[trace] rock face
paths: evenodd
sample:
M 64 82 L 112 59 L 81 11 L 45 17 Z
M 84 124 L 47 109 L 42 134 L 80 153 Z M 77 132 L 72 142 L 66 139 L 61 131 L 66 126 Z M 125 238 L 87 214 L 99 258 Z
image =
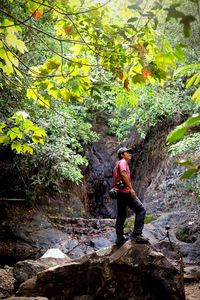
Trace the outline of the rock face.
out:
M 119 249 L 107 255 L 102 256 L 97 253 L 69 263 L 65 265 L 49 269 L 41 272 L 21 285 L 18 294 L 20 296 L 32 297 L 35 296 L 43 296 L 48 298 L 57 300 L 84 299 L 109 299 L 113 299 L 158 300 L 185 300 L 183 281 L 183 273 L 180 266 L 177 261 L 176 267 L 166 259 L 162 253 L 158 252 L 150 245 L 136 245 L 129 241 Z M 114 249 L 110 248 L 111 252 Z
M 6 263 L 15 263 L 20 260 L 29 259 L 37 259 L 43 255 L 49 248 L 59 248 L 63 253 L 68 255 L 72 258 L 76 258 L 95 251 L 102 248 L 112 245 L 115 239 L 115 235 L 113 231 L 115 220 L 107 219 L 92 219 L 59 217 L 49 217 L 39 211 L 35 211 L 28 219 L 21 219 L 20 216 L 10 220 L 6 220 L 1 224 L 0 222 L 0 264 L 4 265 Z
M 191 212 L 193 213 L 188 213 L 188 211 L 178 211 L 180 212 L 167 213 L 163 214 L 156 220 L 145 226 L 145 232 L 150 238 L 153 237 L 151 242 L 155 245 L 156 244 L 161 246 L 161 242 L 164 237 L 164 241 L 169 242 L 166 233 L 165 226 L 170 225 L 169 236 L 174 245 L 177 245 L 181 254 L 182 254 L 183 260 L 185 264 L 189 264 L 200 265 L 200 232 L 199 227 L 200 229 L 200 212 L 196 211 Z M 184 234 L 186 227 L 188 235 Z

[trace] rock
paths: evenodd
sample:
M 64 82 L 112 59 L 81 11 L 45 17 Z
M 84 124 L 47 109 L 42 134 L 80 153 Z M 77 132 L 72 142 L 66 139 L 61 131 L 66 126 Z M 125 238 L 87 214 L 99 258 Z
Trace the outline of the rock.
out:
M 200 266 L 186 266 L 184 269 L 184 281 L 187 282 L 200 282 Z
M 21 283 L 27 280 L 35 275 L 39 272 L 45 270 L 47 267 L 44 266 L 41 262 L 37 261 L 30 260 L 26 260 L 24 261 L 19 261 L 14 267 L 13 274 L 18 283 Z
M 37 296 L 39 297 L 13 297 L 7 298 L 4 300 L 47 300 L 49 299 L 45 297 L 41 297 Z
M 7 220 L 2 224 L 0 224 L 0 233 L 2 242 L 0 246 L 0 260 L 3 264 L 6 261 L 13 261 L 13 257 L 15 262 L 20 260 L 29 259 L 36 259 L 40 257 L 44 252 L 50 248 L 61 248 L 62 241 L 68 240 L 69 236 L 67 233 L 57 229 L 56 227 L 50 223 L 45 215 L 38 211 L 36 211 L 34 215 L 30 216 L 29 220 L 22 221 L 21 219 L 11 220 Z
M 183 260 L 185 264 L 189 264 L 198 265 L 200 264 L 200 230 L 199 232 L 200 224 L 200 212 L 195 212 L 188 214 L 188 211 L 178 211 L 180 212 L 164 213 L 156 220 L 148 224 L 145 225 L 144 233 L 149 239 L 151 243 L 157 247 L 161 247 L 163 240 L 169 247 L 169 240 L 167 236 L 166 226 L 169 225 L 170 227 L 169 232 L 168 230 L 170 240 L 172 241 L 174 247 L 180 249 L 176 251 L 178 251 L 182 254 Z M 178 238 L 182 232 L 182 229 L 186 227 L 189 227 L 187 239 L 183 241 Z M 166 251 L 165 251 L 164 255 L 168 255 Z M 164 247 L 162 247 L 162 251 L 164 251 Z M 170 250 L 170 247 L 167 248 Z
M 199 298 L 200 292 L 200 284 L 195 282 L 196 283 L 192 283 L 188 284 L 190 283 L 185 284 L 185 289 L 186 299 L 189 300 L 199 300 L 200 296 Z
M 48 250 L 40 257 L 43 258 L 65 258 L 67 257 L 60 249 L 56 248 L 52 248 Z
M 64 254 L 64 258 L 60 258 L 44 257 L 43 256 L 39 259 L 37 261 L 31 260 L 19 261 L 14 267 L 14 276 L 18 283 L 21 283 L 36 275 L 37 273 L 52 267 L 68 263 L 71 259 L 65 255 Z M 57 252 L 55 253 L 59 253 L 61 252 Z
M 3 267 L 5 268 L 0 268 L 0 299 L 11 296 L 14 292 L 14 286 L 15 280 L 13 276 L 13 268 L 8 266 Z
M 120 248 L 110 254 L 104 256 L 100 256 L 96 253 L 78 260 L 73 261 L 67 264 L 40 272 L 35 279 L 30 279 L 22 284 L 19 289 L 17 295 L 22 296 L 43 296 L 52 299 L 107 299 L 111 300 L 118 299 L 128 299 L 145 300 L 149 299 L 158 300 L 185 300 L 183 281 L 183 274 L 180 270 L 179 262 L 177 262 L 177 268 L 172 265 L 162 254 L 158 252 L 151 245 L 143 245 L 133 244 L 130 240 Z

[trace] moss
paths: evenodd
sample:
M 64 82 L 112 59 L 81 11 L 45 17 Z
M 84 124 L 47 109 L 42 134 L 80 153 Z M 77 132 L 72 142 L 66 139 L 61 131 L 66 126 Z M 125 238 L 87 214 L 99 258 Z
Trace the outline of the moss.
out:
M 156 220 L 157 217 L 155 215 L 151 214 L 145 216 L 145 221 L 144 219 L 145 224 L 147 224 L 155 220 Z
M 124 232 L 125 234 L 128 233 L 133 230 L 135 220 L 135 216 L 130 216 L 132 217 L 127 218 L 125 222 L 124 228 Z M 148 214 L 150 215 L 146 215 L 145 218 L 144 223 L 146 224 L 151 222 L 155 220 L 156 218 L 156 216 L 152 214 Z
M 185 230 L 185 228 L 180 228 L 178 232 L 177 230 L 176 237 L 177 239 L 183 242 L 187 242 L 188 236 L 188 235 Z

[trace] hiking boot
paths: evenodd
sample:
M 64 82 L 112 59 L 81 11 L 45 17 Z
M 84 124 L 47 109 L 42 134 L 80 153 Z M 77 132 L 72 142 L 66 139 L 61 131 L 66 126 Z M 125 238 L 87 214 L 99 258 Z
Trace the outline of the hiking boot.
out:
M 132 241 L 139 244 L 140 243 L 141 244 L 145 244 L 149 243 L 149 239 L 144 237 L 143 235 L 131 235 L 131 241 Z
M 121 246 L 129 239 L 124 237 L 122 238 L 117 238 L 115 242 L 116 245 L 119 246 Z

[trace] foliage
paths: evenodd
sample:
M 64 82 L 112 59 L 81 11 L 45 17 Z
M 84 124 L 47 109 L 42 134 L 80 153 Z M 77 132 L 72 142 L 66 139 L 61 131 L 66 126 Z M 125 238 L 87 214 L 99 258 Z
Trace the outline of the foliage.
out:
M 181 154 L 186 154 L 191 157 L 193 157 L 192 156 L 194 152 L 198 152 L 200 147 L 200 133 L 195 133 L 187 135 L 184 139 L 182 139 L 176 143 L 169 146 L 169 152 L 172 157 L 177 156 L 178 156 Z
M 30 168 L 33 172 L 31 179 L 31 184 L 34 186 L 42 185 L 49 186 L 56 185 L 66 179 L 76 183 L 80 182 L 83 176 L 81 170 L 81 166 L 87 165 L 87 160 L 84 156 L 84 146 L 89 143 L 98 139 L 97 134 L 91 130 L 91 125 L 86 122 L 84 118 L 80 116 L 77 107 L 66 107 L 62 104 L 57 104 L 56 111 L 62 113 L 62 117 L 58 118 L 53 111 L 48 111 L 48 113 L 38 116 L 38 121 L 45 129 L 47 133 L 46 143 L 31 157 L 27 157 L 27 168 Z
M 37 126 L 30 120 L 27 118 L 29 117 L 27 113 L 22 111 L 17 111 L 12 117 L 8 119 L 8 124 L 3 123 L 5 122 L 0 122 L 0 131 L 2 135 L 0 137 L 0 143 L 4 144 L 6 145 L 10 143 L 11 145 L 11 149 L 16 151 L 18 154 L 21 153 L 25 153 L 27 152 L 31 154 L 33 153 L 33 149 L 32 145 L 33 143 L 38 144 L 44 144 L 44 138 L 46 135 L 45 131 L 41 128 Z
M 192 127 L 199 125 L 200 121 L 200 113 L 199 115 L 198 113 L 193 115 L 180 125 L 176 127 L 173 131 L 171 131 L 167 137 L 167 142 L 171 143 L 174 142 L 179 141 L 184 136 L 188 129 L 190 129 Z
M 137 2 L 126 9 L 123 8 L 129 3 L 125 1 L 124 5 L 119 6 L 118 18 L 108 3 L 93 3 L 89 1 L 76 1 L 72 2 L 31 0 L 30 1 L 18 0 L 18 6 L 16 15 L 16 2 L 3 0 L 0 12 L 2 24 L 0 28 L 1 40 L 0 46 L 1 60 L 0 67 L 2 71 L 2 82 L 15 87 L 18 91 L 26 89 L 26 97 L 34 103 L 49 108 L 57 101 L 61 100 L 67 102 L 75 100 L 83 102 L 85 96 L 90 95 L 91 85 L 91 73 L 95 70 L 105 69 L 109 71 L 122 83 L 122 87 L 128 93 L 132 87 L 136 88 L 149 82 L 153 84 L 156 82 L 162 85 L 164 80 L 169 77 L 169 70 L 175 66 L 176 59 L 181 57 L 181 45 L 173 50 L 165 37 L 159 36 L 156 30 L 158 23 L 157 14 L 165 10 L 167 19 L 174 18 L 179 18 L 184 27 L 185 34 L 190 30 L 190 23 L 195 19 L 182 13 L 177 13 L 178 5 L 162 4 L 162 1 L 148 4 L 144 1 Z M 128 100 L 129 104 L 136 105 L 136 98 L 122 92 L 118 94 L 117 102 Z M 36 62 L 31 58 L 33 45 L 35 52 L 41 51 L 41 45 L 47 54 L 40 58 L 36 66 L 31 64 Z M 22 147 L 18 152 L 24 151 Z M 1 84 L 2 89 L 5 84 Z
M 193 127 L 198 126 L 200 123 L 200 114 L 198 113 L 197 113 L 193 115 L 180 125 L 176 127 L 173 131 L 171 131 L 167 137 L 167 142 L 170 143 L 176 142 L 184 138 L 189 129 Z M 187 80 L 186 88 L 190 88 L 192 85 L 197 86 L 199 85 L 200 81 L 200 64 L 190 64 L 179 69 L 175 74 L 175 76 L 179 75 L 190 76 Z M 200 169 L 200 165 L 196 164 L 190 160 L 184 160 L 184 165 L 188 167 L 188 169 L 182 174 L 181 178 L 183 179 L 187 179 L 198 172 Z M 198 87 L 196 91 L 193 94 L 192 99 L 194 99 L 197 106 L 198 111 L 198 107 L 200 98 L 200 87 Z M 198 134 L 197 136 L 197 140 L 196 138 L 190 139 L 192 138 L 186 139 L 187 143 L 194 143 L 196 140 L 197 146 L 196 144 L 197 149 L 199 147 L 199 143 Z M 183 164 L 183 163 L 179 162 L 179 164 Z M 191 133 L 190 136 L 192 135 Z
M 183 46 L 179 45 L 172 47 L 165 35 L 159 31 L 159 16 L 168 22 L 173 18 L 180 21 L 187 36 L 195 17 L 179 11 L 180 6 L 172 1 L 135 1 L 130 4 L 127 0 L 119 5 L 118 1 L 95 1 L 78 0 L 70 1 L 16 0 L 2 0 L 0 11 L 0 52 L 1 56 L 0 63 L 0 94 L 2 95 L 0 137 L 1 144 L 5 146 L 10 145 L 13 150 L 19 154 L 19 160 L 25 163 L 27 170 L 31 170 L 33 185 L 42 184 L 49 185 L 65 178 L 78 182 L 82 179 L 81 168 L 86 162 L 83 152 L 84 145 L 97 138 L 87 121 L 93 122 L 99 113 L 106 111 L 109 116 L 113 115 L 110 132 L 115 133 L 119 139 L 123 139 L 129 132 L 131 126 L 135 123 L 140 133 L 144 137 L 149 127 L 156 125 L 159 120 L 166 116 L 170 118 L 177 109 L 175 102 L 180 105 L 180 113 L 191 110 L 191 103 L 185 104 L 182 94 L 178 97 L 178 88 L 174 99 L 168 90 L 162 88 L 165 80 L 171 77 L 171 69 L 175 68 L 177 60 L 183 61 Z M 140 88 L 150 84 L 155 86 L 155 93 L 148 85 L 144 90 Z M 28 157 L 27 153 L 33 153 L 33 157 Z M 161 90 L 163 95 L 158 102 Z M 8 90 L 11 95 L 5 96 Z M 114 108 L 116 102 L 118 108 Z
M 119 140 L 122 140 L 128 136 L 133 125 L 135 125 L 138 132 L 142 138 L 146 138 L 145 137 L 150 127 L 154 127 L 161 121 L 164 119 L 172 120 L 175 116 L 178 117 L 193 111 L 194 105 L 189 101 L 189 97 L 185 97 L 184 91 L 179 88 L 179 82 L 177 81 L 174 86 L 170 83 L 166 84 L 164 88 L 156 87 L 152 88 L 151 86 L 141 89 L 139 93 L 138 106 L 134 108 L 128 107 L 121 107 L 116 109 L 114 116 L 110 121 L 110 132 L 111 134 L 115 133 Z

